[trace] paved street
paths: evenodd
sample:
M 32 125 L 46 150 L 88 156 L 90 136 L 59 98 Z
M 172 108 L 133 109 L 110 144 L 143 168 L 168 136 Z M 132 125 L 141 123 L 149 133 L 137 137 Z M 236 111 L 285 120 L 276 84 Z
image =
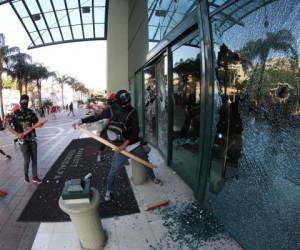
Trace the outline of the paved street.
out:
M 0 200 L 0 250 L 30 249 L 39 226 L 39 223 L 26 223 L 16 222 L 24 207 L 36 189 L 36 184 L 25 184 L 23 178 L 23 159 L 18 145 L 14 145 L 13 140 L 14 136 L 9 131 L 5 130 L 0 132 L 0 148 L 12 156 L 12 160 L 7 160 L 4 156 L 0 155 L 0 189 L 8 192 L 8 195 Z M 44 176 L 60 154 L 73 138 L 79 138 L 79 132 L 74 130 L 71 125 L 76 118 L 67 117 L 67 113 L 64 112 L 57 115 L 57 121 L 49 118 L 49 122 L 41 129 L 37 129 L 38 139 L 38 170 L 40 177 Z M 83 115 L 85 111 L 76 110 L 77 114 Z

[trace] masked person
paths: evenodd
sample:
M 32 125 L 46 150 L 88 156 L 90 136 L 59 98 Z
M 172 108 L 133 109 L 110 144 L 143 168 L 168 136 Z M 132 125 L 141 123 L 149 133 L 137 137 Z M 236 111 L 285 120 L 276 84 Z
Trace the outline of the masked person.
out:
M 112 159 L 110 171 L 108 175 L 107 190 L 104 197 L 106 201 L 110 201 L 113 196 L 113 189 L 115 177 L 118 172 L 124 165 L 128 159 L 128 158 L 120 153 L 123 149 L 137 156 L 146 161 L 148 161 L 148 156 L 146 152 L 145 152 L 141 143 L 141 140 L 138 135 L 139 133 L 138 116 L 137 112 L 135 108 L 131 106 L 130 102 L 131 100 L 130 93 L 125 90 L 119 90 L 116 95 L 116 102 L 114 105 L 110 106 L 104 110 L 98 118 L 99 119 L 110 119 L 107 128 L 107 139 L 113 143 L 118 146 L 115 150 Z M 161 181 L 155 177 L 153 170 L 149 168 L 146 168 L 148 176 L 155 183 L 160 185 Z
M 8 121 L 7 126 L 8 130 L 19 138 L 19 142 L 21 150 L 23 155 L 24 161 L 24 180 L 26 183 L 30 183 L 29 174 L 29 166 L 31 160 L 32 166 L 32 177 L 31 181 L 39 184 L 43 182 L 38 178 L 37 169 L 37 149 L 36 134 L 34 129 L 29 134 L 24 135 L 25 130 L 31 127 L 39 121 L 37 116 L 34 111 L 28 108 L 29 99 L 28 95 L 22 95 L 20 99 L 20 103 L 21 107 L 13 113 L 12 117 L 10 121 Z

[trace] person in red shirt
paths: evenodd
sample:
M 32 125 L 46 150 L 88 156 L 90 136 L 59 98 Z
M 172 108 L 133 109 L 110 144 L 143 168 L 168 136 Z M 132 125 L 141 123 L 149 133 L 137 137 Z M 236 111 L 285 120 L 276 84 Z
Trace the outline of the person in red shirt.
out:
M 55 119 L 56 119 L 57 107 L 54 103 L 51 107 L 50 111 L 51 117 L 52 115 L 52 120 Z
M 13 113 L 20 109 L 20 104 L 18 103 L 16 104 L 15 105 L 12 110 L 12 114 Z

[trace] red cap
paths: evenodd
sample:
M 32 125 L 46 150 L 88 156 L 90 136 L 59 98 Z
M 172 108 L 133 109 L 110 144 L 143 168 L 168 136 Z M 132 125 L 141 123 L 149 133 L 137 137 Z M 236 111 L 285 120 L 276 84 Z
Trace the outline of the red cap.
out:
M 112 93 L 109 97 L 108 100 L 111 102 L 115 102 L 116 100 L 116 93 Z
M 18 103 L 13 107 L 12 112 L 15 112 L 20 109 L 20 104 Z

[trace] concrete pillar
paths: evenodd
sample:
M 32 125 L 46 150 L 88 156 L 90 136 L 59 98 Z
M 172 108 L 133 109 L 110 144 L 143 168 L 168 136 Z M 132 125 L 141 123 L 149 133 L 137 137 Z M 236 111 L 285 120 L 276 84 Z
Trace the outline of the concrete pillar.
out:
M 128 0 L 110 0 L 109 3 L 108 19 L 107 42 L 107 89 L 109 94 L 118 90 L 123 89 L 128 89 Z
M 98 208 L 100 200 L 100 196 L 99 192 L 95 189 L 91 187 L 91 202 L 87 204 L 86 203 L 78 204 L 66 204 L 64 200 L 60 197 L 59 201 L 59 205 L 62 210 L 70 216 L 73 225 L 80 240 L 81 245 L 83 249 L 94 250 L 102 250 L 106 242 L 106 236 L 104 231 L 102 225 L 98 212 Z
M 128 29 L 128 72 L 129 78 L 134 77 L 135 72 L 143 65 L 145 64 L 148 51 L 148 9 L 146 0 L 130 0 L 129 6 Z
M 145 167 L 139 163 L 133 160 L 131 160 L 132 172 L 132 182 L 136 185 L 140 185 L 144 183 L 147 179 L 146 167 Z

